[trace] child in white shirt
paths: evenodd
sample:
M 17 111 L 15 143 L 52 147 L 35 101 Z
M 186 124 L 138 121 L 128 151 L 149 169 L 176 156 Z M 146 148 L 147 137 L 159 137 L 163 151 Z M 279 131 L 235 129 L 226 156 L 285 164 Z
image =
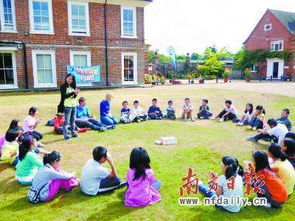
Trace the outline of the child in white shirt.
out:
M 183 112 L 182 116 L 185 122 L 186 121 L 189 119 L 191 119 L 191 121 L 195 121 L 193 115 L 193 106 L 190 102 L 190 98 L 185 98 L 185 104 L 183 106 Z

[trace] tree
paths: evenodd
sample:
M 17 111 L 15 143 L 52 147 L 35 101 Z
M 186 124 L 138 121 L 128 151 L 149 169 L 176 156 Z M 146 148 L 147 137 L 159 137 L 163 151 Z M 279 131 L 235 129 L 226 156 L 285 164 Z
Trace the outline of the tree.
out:
M 196 53 L 192 53 L 191 56 L 191 60 L 201 60 L 202 58 L 202 56 L 200 54 Z
M 224 71 L 224 66 L 223 68 L 224 62 L 220 61 L 219 56 L 221 56 L 217 54 L 212 51 L 210 51 L 209 53 L 208 51 L 207 57 L 205 60 L 204 65 L 201 65 L 197 66 L 197 68 L 200 72 L 205 74 L 206 75 L 213 75 L 217 77 L 221 75 Z

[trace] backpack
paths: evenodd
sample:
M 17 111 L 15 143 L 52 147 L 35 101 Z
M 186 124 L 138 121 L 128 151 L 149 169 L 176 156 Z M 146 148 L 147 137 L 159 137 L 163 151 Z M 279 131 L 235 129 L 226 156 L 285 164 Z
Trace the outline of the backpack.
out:
M 29 191 L 28 192 L 28 199 L 30 203 L 36 204 L 40 202 L 40 193 L 42 189 L 46 186 L 46 184 L 44 185 L 38 190 L 33 189 L 33 187 L 30 187 Z

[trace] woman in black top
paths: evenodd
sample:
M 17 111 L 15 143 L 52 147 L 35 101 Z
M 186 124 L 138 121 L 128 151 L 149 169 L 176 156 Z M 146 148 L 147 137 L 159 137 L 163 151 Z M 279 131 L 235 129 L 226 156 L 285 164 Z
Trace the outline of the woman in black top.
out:
M 75 127 L 76 107 L 76 102 L 75 98 L 76 98 L 80 91 L 80 89 L 76 88 L 76 83 L 75 76 L 71 74 L 68 74 L 65 79 L 65 83 L 60 87 L 61 96 L 61 100 L 59 105 L 58 106 L 58 112 L 63 112 L 65 116 L 65 120 L 63 128 L 63 133 L 65 141 L 71 138 L 68 135 L 68 126 L 70 123 L 70 130 L 73 138 L 78 136 L 76 132 L 75 131 Z

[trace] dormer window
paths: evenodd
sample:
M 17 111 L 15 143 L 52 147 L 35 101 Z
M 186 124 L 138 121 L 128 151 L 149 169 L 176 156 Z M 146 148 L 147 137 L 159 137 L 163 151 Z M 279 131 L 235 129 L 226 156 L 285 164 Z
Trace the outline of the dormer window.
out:
M 265 24 L 264 27 L 264 31 L 270 31 L 272 28 L 272 24 Z

